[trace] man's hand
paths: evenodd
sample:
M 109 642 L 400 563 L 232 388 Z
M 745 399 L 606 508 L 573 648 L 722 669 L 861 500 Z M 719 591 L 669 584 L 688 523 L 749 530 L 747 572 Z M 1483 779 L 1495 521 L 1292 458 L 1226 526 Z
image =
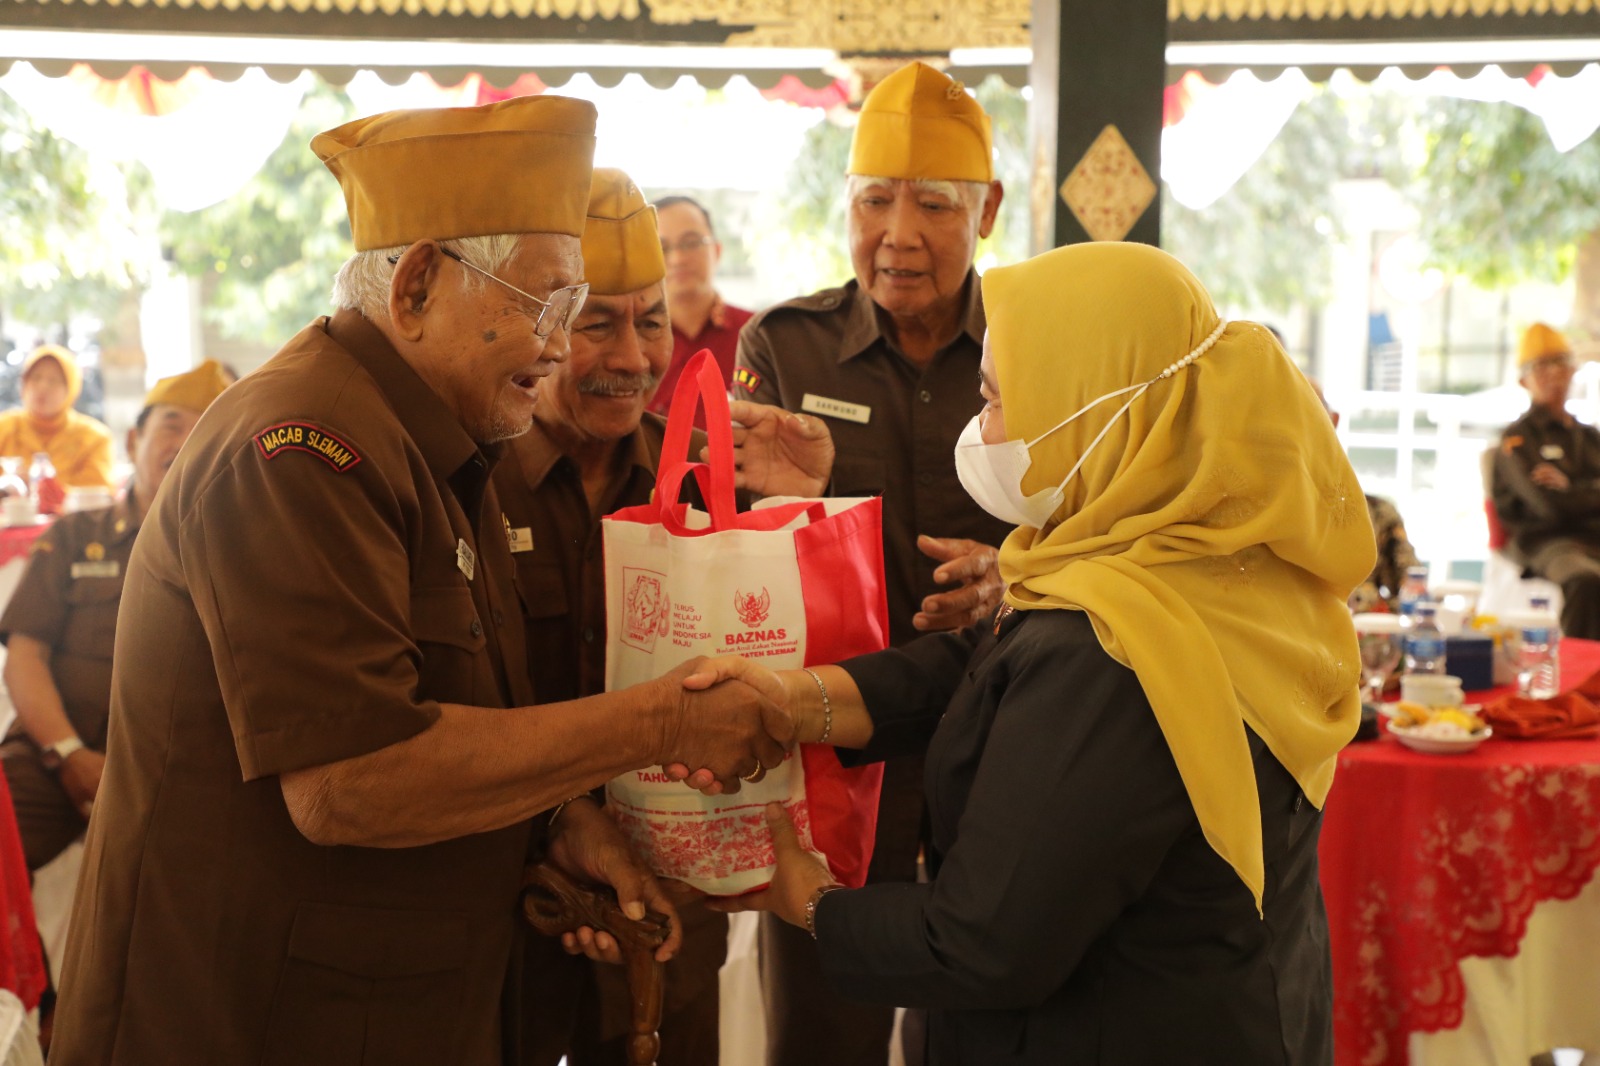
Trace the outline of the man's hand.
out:
M 780 675 L 741 656 L 729 655 L 695 660 L 694 672 L 683 678 L 683 686 L 690 691 L 702 691 L 729 680 L 736 680 L 749 685 L 778 706 L 789 709 L 790 694 Z M 683 782 L 689 787 L 710 796 L 722 795 L 725 786 L 708 770 L 703 768 L 692 771 L 682 763 L 668 763 L 662 768 L 670 778 Z M 795 740 L 800 736 L 800 723 L 795 721 Z M 763 767 L 771 766 L 763 761 Z
M 561 810 L 553 827 L 547 861 L 580 882 L 606 885 L 615 890 L 620 907 L 628 917 L 636 921 L 644 918 L 648 909 L 669 917 L 672 932 L 655 954 L 658 961 L 665 962 L 674 955 L 682 944 L 682 929 L 676 906 L 661 884 L 639 860 L 621 832 L 595 801 L 583 796 L 568 803 Z M 612 935 L 586 926 L 562 936 L 563 947 L 571 954 L 581 953 L 599 962 L 622 963 L 621 950 Z
M 58 772 L 60 783 L 79 812 L 88 818 L 99 789 L 106 759 L 105 754 L 85 748 L 81 748 L 68 757 Z
M 998 553 L 996 548 L 966 539 L 929 537 L 918 536 L 918 549 L 941 564 L 934 570 L 934 580 L 941 584 L 957 583 L 956 589 L 925 598 L 913 621 L 914 628 L 926 632 L 960 629 L 984 619 L 998 606 L 1004 591 L 998 570 Z
M 1551 463 L 1545 462 L 1537 465 L 1530 472 L 1531 479 L 1538 485 L 1544 488 L 1559 491 L 1564 491 L 1570 488 L 1570 481 L 1566 474 L 1558 467 Z
M 820 418 L 788 412 L 778 407 L 737 400 L 730 405 L 736 468 L 735 486 L 765 496 L 821 497 L 831 476 L 835 453 L 834 443 L 827 425 Z M 707 452 L 702 451 L 701 460 L 709 459 Z
M 659 763 L 705 768 L 719 781 L 724 792 L 738 792 L 741 778 L 780 764 L 795 735 L 794 725 L 787 711 L 752 685 L 731 679 L 699 692 L 683 688 L 683 680 L 699 671 L 705 659 L 689 661 L 660 679 L 662 704 L 665 708 Z
M 823 860 L 800 847 L 792 821 L 780 803 L 768 803 L 765 812 L 774 847 L 776 866 L 772 881 L 764 891 L 736 897 L 711 899 L 708 908 L 725 914 L 752 910 L 769 911 L 788 923 L 805 928 L 805 906 L 819 887 L 838 884 Z

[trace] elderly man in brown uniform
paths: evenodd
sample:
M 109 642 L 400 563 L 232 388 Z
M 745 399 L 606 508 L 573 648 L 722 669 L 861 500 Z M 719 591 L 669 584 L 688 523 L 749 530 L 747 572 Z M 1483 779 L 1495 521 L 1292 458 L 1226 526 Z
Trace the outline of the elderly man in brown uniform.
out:
M 0 638 L 9 648 L 3 676 L 18 717 L 0 751 L 29 871 L 47 864 L 83 832 L 101 782 L 111 693 L 113 639 L 125 573 L 137 532 L 168 470 L 204 409 L 228 386 L 217 364 L 210 360 L 187 373 L 163 379 L 152 387 L 126 443 L 134 474 L 126 491 L 111 507 L 65 515 L 35 542 L 28 566 L 0 621 Z
M 527 649 L 539 700 L 570 700 L 604 691 L 605 682 L 605 595 L 600 517 L 650 500 L 664 436 L 665 420 L 644 410 L 673 356 L 673 339 L 663 282 L 665 271 L 654 212 L 626 173 L 597 168 L 581 246 L 590 293 L 573 327 L 571 357 L 543 384 L 535 405 L 532 430 L 512 442 L 495 475 L 496 490 L 511 528 L 511 548 L 527 629 Z M 570 1066 L 624 1066 L 631 999 L 620 967 L 565 957 L 553 940 L 529 944 L 523 988 L 528 1006 L 525 1064 L 555 1066 L 565 1054 Z M 726 955 L 727 918 L 696 903 L 678 903 L 685 934 L 683 951 L 667 966 L 660 1066 L 716 1066 L 719 1056 L 718 971 Z
M 848 171 L 848 237 L 856 278 L 844 286 L 781 303 L 757 315 L 742 331 L 734 394 L 748 401 L 732 405 L 746 485 L 765 494 L 884 496 L 885 558 L 892 641 L 904 644 L 920 631 L 963 626 L 992 611 L 1000 594 L 993 548 L 1010 530 L 975 506 L 957 481 L 952 458 L 956 440 L 979 406 L 973 394 L 985 328 L 978 278 L 972 267 L 977 241 L 991 232 L 1003 196 L 993 177 L 989 118 L 959 83 L 921 63 L 911 63 L 883 80 L 864 100 Z M 764 916 L 761 943 L 771 1066 L 884 1064 L 893 1013 L 885 1008 L 844 1003 L 825 989 L 811 941 L 801 931 Z M 915 880 L 922 811 L 921 759 L 887 763 L 870 882 Z
M 521 925 L 515 901 L 532 834 L 549 831 L 548 860 L 578 877 L 614 885 L 627 912 L 672 908 L 596 805 L 581 794 L 614 775 L 692 748 L 733 785 L 791 734 L 786 716 L 740 689 L 702 705 L 685 704 L 677 676 L 589 700 L 533 708 L 504 520 L 489 479 L 497 442 L 527 431 L 539 384 L 567 354 L 567 331 L 584 295 L 579 241 L 591 175 L 595 111 L 588 102 L 538 96 L 477 108 L 385 113 L 318 136 L 312 145 L 344 186 L 356 252 L 335 281 L 336 315 L 317 321 L 211 407 L 173 468 L 131 557 L 119 625 L 107 765 L 72 920 L 52 1058 L 60 1064 L 355 1064 L 485 1066 L 515 1060 L 517 1012 L 501 1010 Z M 616 954 L 603 933 L 585 940 L 595 954 Z

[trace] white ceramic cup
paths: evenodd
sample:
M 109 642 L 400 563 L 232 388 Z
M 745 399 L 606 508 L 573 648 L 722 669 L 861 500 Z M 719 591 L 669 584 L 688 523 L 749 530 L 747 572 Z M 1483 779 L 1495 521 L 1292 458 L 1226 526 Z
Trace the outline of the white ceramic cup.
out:
M 1459 677 L 1448 675 L 1424 674 L 1402 675 L 1401 682 L 1401 699 L 1430 707 L 1458 707 L 1464 704 L 1462 681 Z
M 37 513 L 33 502 L 30 498 L 22 496 L 6 497 L 0 504 L 0 515 L 7 526 L 20 526 L 32 524 L 37 518 Z

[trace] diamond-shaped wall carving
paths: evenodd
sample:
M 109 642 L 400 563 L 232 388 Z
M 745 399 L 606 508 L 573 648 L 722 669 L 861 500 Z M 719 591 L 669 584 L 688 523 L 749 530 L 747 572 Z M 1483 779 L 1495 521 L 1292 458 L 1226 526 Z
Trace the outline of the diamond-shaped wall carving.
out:
M 1154 199 L 1159 190 L 1117 127 L 1109 124 L 1098 136 L 1059 188 L 1062 199 L 1092 239 L 1098 241 L 1116 241 L 1124 239 Z

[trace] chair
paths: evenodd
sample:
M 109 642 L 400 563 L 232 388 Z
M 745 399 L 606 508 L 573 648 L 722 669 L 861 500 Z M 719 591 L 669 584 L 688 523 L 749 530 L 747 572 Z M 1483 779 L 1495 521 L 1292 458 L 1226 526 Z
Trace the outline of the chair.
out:
M 1522 576 L 1522 567 L 1508 556 L 1504 550 L 1508 537 L 1493 503 L 1492 494 L 1494 457 L 1499 447 L 1497 442 L 1483 452 L 1480 462 L 1484 491 L 1484 506 L 1488 529 L 1488 557 L 1483 571 L 1482 590 L 1477 607 L 1479 614 L 1498 615 L 1527 609 L 1535 596 L 1549 597 L 1552 610 L 1559 614 L 1564 603 L 1559 584 L 1540 578 Z

